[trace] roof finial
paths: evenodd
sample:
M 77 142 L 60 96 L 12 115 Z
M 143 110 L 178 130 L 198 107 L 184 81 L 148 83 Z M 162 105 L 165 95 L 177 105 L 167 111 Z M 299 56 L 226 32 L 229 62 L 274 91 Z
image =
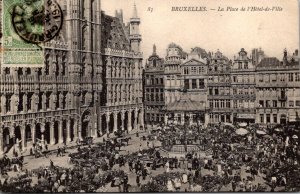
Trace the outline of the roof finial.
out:
M 133 18 L 138 18 L 136 4 L 134 0 L 134 5 Z
M 156 55 L 156 45 L 154 43 L 153 48 L 153 55 Z

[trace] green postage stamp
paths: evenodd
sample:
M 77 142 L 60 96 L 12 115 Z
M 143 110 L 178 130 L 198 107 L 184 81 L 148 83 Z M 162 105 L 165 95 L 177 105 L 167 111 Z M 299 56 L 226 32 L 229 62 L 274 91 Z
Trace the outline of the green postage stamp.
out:
M 4 68 L 5 66 L 12 67 L 39 67 L 44 65 L 44 57 L 43 44 L 54 38 L 60 31 L 62 23 L 62 12 L 58 4 L 53 0 L 2 0 L 2 10 L 1 14 L 2 20 L 2 64 Z

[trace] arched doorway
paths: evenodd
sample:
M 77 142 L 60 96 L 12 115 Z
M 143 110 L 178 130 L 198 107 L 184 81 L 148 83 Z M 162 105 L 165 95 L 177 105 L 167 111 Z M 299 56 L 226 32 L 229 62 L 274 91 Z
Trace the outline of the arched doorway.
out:
M 101 117 L 101 125 L 102 135 L 106 133 L 107 129 L 107 125 L 108 126 L 106 122 L 106 116 L 104 113 Z
M 19 143 L 22 139 L 20 126 L 16 126 L 15 129 L 14 133 L 15 137 L 15 143 L 16 143 L 18 139 Z
M 71 119 L 70 122 L 70 135 L 71 141 L 74 141 L 74 137 L 75 125 L 74 127 L 75 124 L 74 119 Z
M 127 131 L 128 131 L 128 113 L 126 110 L 124 118 L 124 130 Z
M 81 132 L 81 137 L 84 138 L 92 135 L 90 135 L 91 133 L 90 134 L 91 130 L 91 120 L 90 122 L 91 116 L 89 115 L 91 115 L 89 111 L 85 111 L 82 116 L 82 120 L 81 121 L 82 125 Z
M 133 124 L 135 124 L 135 111 L 132 111 L 131 116 L 131 123 L 132 129 L 135 129 L 137 127 Z
M 284 114 L 283 113 L 280 117 L 280 124 L 284 124 L 285 125 L 287 121 L 286 119 L 286 115 Z
M 34 142 L 38 143 L 38 141 L 39 143 L 42 138 L 41 124 L 39 123 L 37 123 L 35 127 L 35 141 Z M 45 138 L 45 135 L 44 136 Z
M 54 126 L 54 144 L 57 144 L 58 143 L 59 135 L 59 125 L 58 121 L 55 121 Z
M 111 112 L 110 117 L 109 128 L 109 132 L 112 133 L 113 132 L 114 124 L 114 114 L 112 113 Z
M 118 131 L 121 131 L 122 129 L 122 117 L 120 111 L 117 116 L 117 125 Z
M 32 142 L 31 127 L 31 125 L 26 125 L 25 130 L 25 139 L 26 143 L 25 141 L 25 146 L 27 147 L 29 142 Z
M 14 141 L 13 143 L 13 137 L 10 136 L 10 133 L 9 128 L 4 128 L 3 133 L 3 142 L 4 152 L 8 152 L 13 145 Z
M 48 121 L 45 125 L 45 131 L 43 132 L 45 143 L 50 144 L 50 124 Z

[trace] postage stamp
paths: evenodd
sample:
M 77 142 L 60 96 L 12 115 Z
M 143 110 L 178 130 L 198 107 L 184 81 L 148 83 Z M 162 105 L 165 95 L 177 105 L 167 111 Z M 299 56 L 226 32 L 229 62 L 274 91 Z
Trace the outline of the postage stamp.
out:
M 3 36 L 2 63 L 5 68 L 5 66 L 14 67 L 43 66 L 44 60 L 43 43 L 50 41 L 59 33 L 63 21 L 62 12 L 58 4 L 53 0 L 2 0 L 3 7 L 2 16 L 2 30 Z

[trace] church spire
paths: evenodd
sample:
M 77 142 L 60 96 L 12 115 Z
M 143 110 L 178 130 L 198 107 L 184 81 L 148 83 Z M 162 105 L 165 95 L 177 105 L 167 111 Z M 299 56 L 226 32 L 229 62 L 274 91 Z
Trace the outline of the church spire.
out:
M 132 18 L 138 18 L 137 12 L 136 3 L 134 1 L 134 5 L 133 16 Z

